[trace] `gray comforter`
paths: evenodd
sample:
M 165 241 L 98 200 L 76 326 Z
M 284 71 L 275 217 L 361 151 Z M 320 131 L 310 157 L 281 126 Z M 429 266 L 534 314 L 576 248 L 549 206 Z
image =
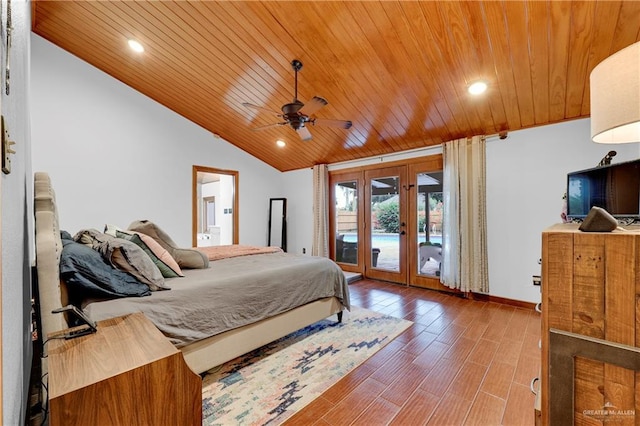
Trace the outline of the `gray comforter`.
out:
M 178 347 L 239 327 L 264 319 L 316 300 L 327 297 L 336 296 L 345 308 L 350 309 L 348 287 L 343 272 L 334 262 L 326 258 L 295 255 L 284 253 L 272 253 L 231 258 L 211 262 L 209 269 L 183 270 L 185 277 L 171 278 L 166 281 L 172 290 L 153 292 L 151 296 L 140 298 L 127 298 L 86 303 L 83 310 L 95 321 L 141 311 Z

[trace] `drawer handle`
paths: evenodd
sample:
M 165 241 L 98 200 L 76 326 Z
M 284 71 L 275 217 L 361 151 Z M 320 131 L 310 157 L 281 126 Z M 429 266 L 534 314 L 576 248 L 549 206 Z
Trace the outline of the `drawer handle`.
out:
M 537 395 L 537 391 L 535 388 L 535 384 L 538 380 L 539 382 L 539 377 L 536 377 L 531 380 L 530 387 L 531 392 L 535 395 Z
M 535 311 L 539 313 L 542 313 L 542 303 L 540 302 L 535 305 Z

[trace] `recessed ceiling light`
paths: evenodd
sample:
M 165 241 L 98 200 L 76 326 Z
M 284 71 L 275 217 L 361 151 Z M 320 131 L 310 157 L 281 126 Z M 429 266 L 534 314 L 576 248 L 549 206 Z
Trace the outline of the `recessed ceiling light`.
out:
M 487 89 L 487 83 L 483 81 L 477 81 L 468 86 L 468 92 L 473 95 L 478 95 L 484 93 Z
M 144 52 L 144 48 L 141 43 L 135 40 L 131 39 L 129 39 L 128 42 L 129 47 L 133 50 L 138 53 L 140 53 Z
M 286 146 L 286 143 L 285 142 L 281 140 L 277 140 L 276 143 L 278 147 L 282 147 L 281 148 Z

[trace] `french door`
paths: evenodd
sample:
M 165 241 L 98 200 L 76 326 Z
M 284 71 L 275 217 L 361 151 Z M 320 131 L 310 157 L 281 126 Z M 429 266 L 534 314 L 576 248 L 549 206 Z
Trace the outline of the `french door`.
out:
M 364 171 L 364 227 L 363 231 L 364 243 L 364 266 L 367 278 L 403 283 L 407 283 L 407 239 L 409 235 L 407 223 L 407 171 L 405 166 L 397 166 Z
M 386 167 L 369 167 L 365 169 L 330 173 L 331 200 L 331 217 L 330 230 L 332 237 L 330 246 L 332 257 L 345 271 L 362 273 L 364 277 L 389 281 L 442 290 L 449 290 L 440 284 L 439 279 L 442 263 L 442 155 L 435 155 L 401 163 L 394 163 Z
M 455 292 L 440 283 L 440 275 L 443 261 L 442 256 L 444 245 L 442 230 L 442 225 L 444 214 L 442 178 L 442 157 L 438 156 L 430 162 L 414 163 L 407 166 L 410 185 L 410 195 L 407 202 L 411 235 L 408 253 L 408 279 L 410 284 L 417 286 L 443 291 Z

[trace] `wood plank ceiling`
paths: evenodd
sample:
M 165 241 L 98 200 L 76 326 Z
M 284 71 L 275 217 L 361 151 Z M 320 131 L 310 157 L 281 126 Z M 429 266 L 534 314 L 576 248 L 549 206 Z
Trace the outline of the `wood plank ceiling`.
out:
M 589 116 L 589 73 L 601 60 L 640 39 L 640 1 L 303 1 L 39 1 L 34 1 L 32 31 L 281 171 L 305 168 L 318 163 L 332 163 L 439 144 L 460 137 L 521 129 Z M 253 132 L 252 128 L 282 121 L 276 114 L 243 106 L 245 101 L 276 112 L 294 98 L 293 58 L 305 64 L 299 74 L 298 98 L 304 103 L 318 94 L 330 103 L 316 113 L 317 118 L 351 119 L 352 129 L 309 126 L 313 139 L 304 143 L 288 125 Z M 466 92 L 468 84 L 483 78 L 490 86 L 483 96 L 473 97 Z M 130 37 L 142 42 L 146 52 L 137 55 L 126 46 Z M 276 148 L 275 140 L 284 139 L 286 147 Z

